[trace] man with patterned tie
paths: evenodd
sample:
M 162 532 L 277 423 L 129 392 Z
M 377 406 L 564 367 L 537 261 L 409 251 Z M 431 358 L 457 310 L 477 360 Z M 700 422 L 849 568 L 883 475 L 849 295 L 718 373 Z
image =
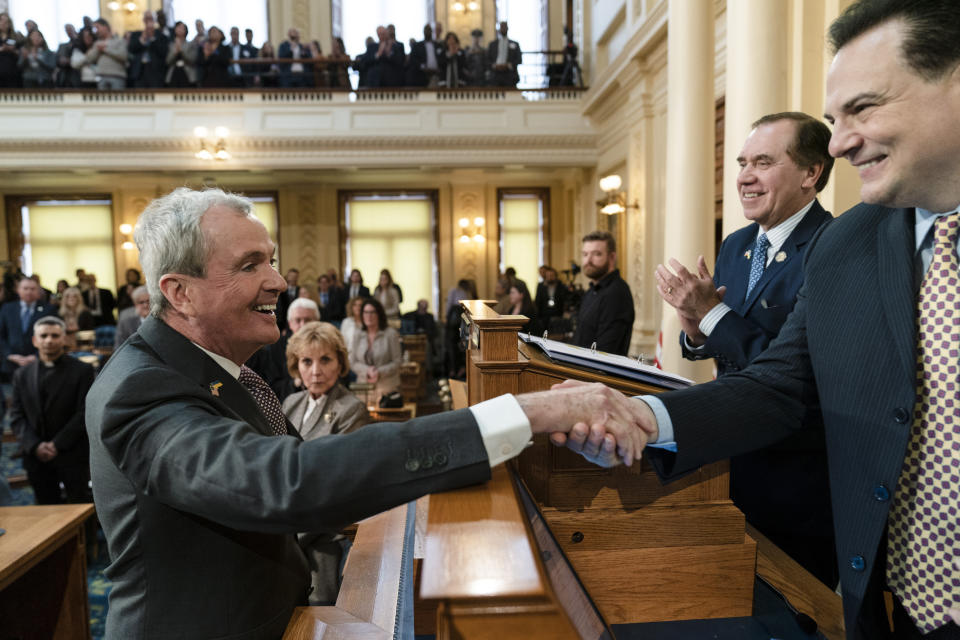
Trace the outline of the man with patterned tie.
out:
M 151 315 L 109 360 L 86 398 L 93 492 L 111 555 L 107 638 L 280 638 L 296 605 L 305 604 L 311 575 L 293 534 L 300 531 L 330 531 L 426 494 L 487 480 L 491 466 L 517 455 L 533 433 L 569 430 L 576 449 L 608 465 L 618 458 L 629 464 L 645 442 L 645 435 L 631 419 L 630 400 L 597 384 L 585 394 L 578 388 L 496 398 L 464 410 L 420 418 L 401 424 L 371 425 L 355 433 L 303 442 L 282 415 L 279 401 L 262 379 L 242 364 L 258 348 L 279 338 L 274 311 L 285 282 L 273 267 L 274 246 L 247 199 L 217 190 L 193 191 L 184 187 L 151 203 L 139 218 L 135 235 L 150 297 Z
M 657 268 L 658 279 L 680 284 L 658 287 L 662 299 L 676 309 L 681 323 L 680 346 L 684 357 L 693 360 L 715 358 L 719 377 L 743 369 L 770 344 L 793 309 L 803 278 L 803 260 L 809 242 L 816 232 L 833 218 L 820 205 L 816 196 L 827 184 L 834 161 L 829 152 L 830 128 L 805 113 L 787 112 L 767 115 L 754 122 L 738 158 L 737 188 L 745 217 L 754 223 L 729 235 L 720 247 L 712 279 L 702 255 L 696 268 L 689 270 L 675 260 Z M 750 523 L 828 586 L 835 588 L 838 578 L 829 490 L 826 445 L 820 412 L 812 411 L 805 429 L 772 446 L 731 458 L 730 495 Z
M 651 441 L 662 449 L 650 459 L 661 474 L 670 478 L 707 463 L 768 445 L 800 429 L 809 410 L 819 404 L 825 424 L 846 633 L 849 639 L 903 638 L 960 639 L 960 535 L 957 491 L 960 484 L 960 407 L 958 391 L 960 309 L 957 303 L 957 233 L 960 202 L 960 4 L 953 0 L 857 0 L 833 23 L 828 34 L 835 54 L 826 81 L 826 119 L 834 125 L 830 155 L 846 158 L 860 174 L 862 203 L 823 228 L 812 240 L 805 259 L 805 280 L 795 308 L 777 337 L 747 368 L 702 385 L 635 402 L 636 418 L 656 433 Z M 893 631 L 889 626 L 883 592 L 891 592 Z M 564 443 L 563 434 L 552 434 L 555 444 Z M 680 286 L 668 278 L 662 286 Z

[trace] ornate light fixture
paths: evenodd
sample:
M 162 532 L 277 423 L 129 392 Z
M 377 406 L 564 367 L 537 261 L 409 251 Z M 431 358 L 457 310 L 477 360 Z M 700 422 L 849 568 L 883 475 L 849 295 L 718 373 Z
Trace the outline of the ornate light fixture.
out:
M 599 182 L 600 189 L 606 194 L 605 198 L 597 201 L 601 213 L 609 215 L 613 215 L 622 213 L 631 208 L 636 209 L 640 208 L 638 203 L 626 204 L 626 193 L 621 190 L 622 181 L 619 175 L 615 174 L 611 174 L 602 178 Z
M 453 10 L 459 13 L 468 13 L 478 11 L 480 7 L 480 3 L 474 0 L 470 0 L 467 2 L 463 2 L 458 0 L 451 5 Z
M 226 148 L 226 139 L 229 134 L 229 129 L 224 126 L 218 126 L 214 128 L 214 136 L 210 137 L 207 127 L 201 126 L 194 127 L 194 133 L 200 142 L 200 149 L 194 154 L 197 159 L 208 161 L 213 160 L 224 161 L 228 160 L 232 157 Z
M 462 244 L 471 242 L 481 243 L 486 240 L 483 234 L 484 218 L 479 216 L 474 218 L 471 226 L 471 221 L 466 217 L 459 218 L 459 225 L 461 229 L 461 235 L 459 240 Z
M 131 0 L 124 3 L 121 3 L 115 0 L 113 0 L 107 3 L 107 8 L 110 10 L 115 12 L 120 10 L 121 8 L 128 13 L 133 13 L 138 9 L 138 5 Z
M 122 250 L 133 250 L 135 246 L 131 239 L 131 235 L 134 229 L 132 225 L 128 223 L 119 224 L 119 231 L 123 239 L 121 246 Z

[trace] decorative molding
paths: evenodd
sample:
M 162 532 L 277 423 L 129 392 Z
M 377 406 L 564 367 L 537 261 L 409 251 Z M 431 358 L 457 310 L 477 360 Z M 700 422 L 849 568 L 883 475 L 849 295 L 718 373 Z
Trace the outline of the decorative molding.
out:
M 297 197 L 297 237 L 295 241 L 299 247 L 299 257 L 296 263 L 304 276 L 304 282 L 313 285 L 316 278 L 319 274 L 318 257 L 316 251 L 320 244 L 318 234 L 319 225 L 317 218 L 317 194 L 302 194 Z M 289 239 L 284 239 L 283 244 L 289 246 Z M 310 286 L 311 291 L 315 291 L 315 286 Z

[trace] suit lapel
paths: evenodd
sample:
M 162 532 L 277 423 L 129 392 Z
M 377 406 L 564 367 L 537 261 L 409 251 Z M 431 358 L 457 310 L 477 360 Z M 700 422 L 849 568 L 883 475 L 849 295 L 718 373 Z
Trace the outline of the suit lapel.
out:
M 742 241 L 736 246 L 732 248 L 732 272 L 726 276 L 726 281 L 718 284 L 726 285 L 727 289 L 724 300 L 728 305 L 742 315 L 746 308 L 745 301 L 746 290 L 750 271 L 752 250 L 755 244 L 758 226 L 754 224 L 747 228 L 751 231 L 742 234 Z
M 893 339 L 892 347 L 897 353 L 907 372 L 912 376 L 916 368 L 916 294 L 914 290 L 914 272 L 915 234 L 913 210 L 897 209 L 889 211 L 879 226 L 877 237 L 877 255 L 879 280 L 883 285 L 884 293 L 879 298 L 887 324 Z
M 816 200 L 813 205 L 776 253 L 774 259 L 765 269 L 761 277 L 745 302 L 743 307 L 744 311 L 750 308 L 757 300 L 765 287 L 796 260 L 802 260 L 804 247 L 819 227 L 826 213 Z M 746 281 L 749 277 L 749 264 L 746 277 L 742 280 Z
M 142 324 L 138 333 L 154 350 L 162 360 L 188 378 L 193 380 L 221 405 L 225 415 L 233 414 L 264 435 L 272 435 L 273 431 L 251 395 L 236 379 L 185 337 L 156 318 L 148 317 Z

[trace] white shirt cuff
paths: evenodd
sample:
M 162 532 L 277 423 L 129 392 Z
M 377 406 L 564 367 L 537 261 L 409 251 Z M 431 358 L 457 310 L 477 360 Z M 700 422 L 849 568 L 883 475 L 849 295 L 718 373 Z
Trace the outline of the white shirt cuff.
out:
M 635 396 L 635 398 L 646 403 L 653 412 L 657 420 L 658 426 L 658 437 L 656 441 L 648 444 L 647 446 L 664 449 L 670 451 L 676 452 L 677 448 L 675 440 L 673 425 L 665 406 L 656 396 L 648 395 L 642 396 Z
M 513 395 L 507 394 L 474 405 L 469 407 L 478 425 L 491 467 L 518 456 L 532 438 L 532 430 L 526 415 Z
M 721 302 L 708 311 L 699 324 L 699 328 L 703 334 L 709 337 L 712 332 L 721 319 L 733 309 Z

